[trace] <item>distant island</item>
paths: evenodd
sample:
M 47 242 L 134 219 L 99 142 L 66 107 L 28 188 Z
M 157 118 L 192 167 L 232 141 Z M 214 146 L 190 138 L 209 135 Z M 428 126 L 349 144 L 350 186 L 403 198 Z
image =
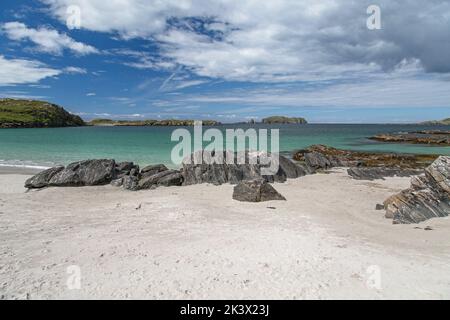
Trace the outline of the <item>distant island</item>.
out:
M 67 111 L 64 108 L 52 103 L 44 101 L 6 98 L 0 99 L 0 128 L 39 128 L 62 127 L 89 126 L 193 126 L 195 120 L 177 119 L 169 119 L 157 120 L 153 119 L 137 120 L 115 120 L 102 118 L 100 119 L 95 119 L 85 122 L 82 118 Z M 273 116 L 262 119 L 261 123 L 266 124 L 307 124 L 306 119 L 300 117 Z M 202 120 L 203 126 L 214 126 L 221 125 L 221 122 L 213 120 Z M 258 123 L 254 120 L 247 122 L 253 124 Z
M 419 124 L 424 125 L 450 125 L 450 118 L 446 118 L 446 119 L 440 120 L 428 121 L 422 122 Z
M 277 116 L 273 116 L 262 119 L 262 123 L 267 124 L 307 124 L 307 123 L 306 119 L 299 117 L 295 117 Z
M 122 120 L 100 119 L 93 119 L 87 123 L 87 125 L 94 126 L 194 126 L 194 120 L 178 120 L 174 119 L 160 120 Z M 217 121 L 211 120 L 203 120 L 201 125 L 207 126 L 211 126 L 220 125 L 221 123 Z
M 65 127 L 82 126 L 86 124 L 79 116 L 71 114 L 61 107 L 57 105 L 43 101 L 11 99 L 7 98 L 8 99 L 0 99 L 0 128 L 26 128 Z

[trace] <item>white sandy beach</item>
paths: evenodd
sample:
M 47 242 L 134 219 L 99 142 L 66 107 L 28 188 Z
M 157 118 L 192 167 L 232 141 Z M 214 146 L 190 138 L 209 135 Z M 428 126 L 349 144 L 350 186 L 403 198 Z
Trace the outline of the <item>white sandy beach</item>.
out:
M 446 218 L 430 220 L 418 225 L 392 225 L 392 221 L 384 218 L 384 211 L 376 211 L 374 206 L 409 185 L 409 178 L 390 178 L 373 182 L 351 180 L 341 168 L 333 173 L 307 176 L 274 186 L 288 200 L 257 203 L 243 203 L 232 200 L 233 185 L 218 186 L 200 185 L 131 192 L 110 186 L 74 188 L 52 188 L 26 193 L 23 184 L 28 175 L 0 173 L 0 298 L 9 299 L 136 298 L 141 299 L 328 299 L 332 298 L 355 299 L 450 299 L 450 220 Z M 79 266 L 81 273 L 81 289 L 69 289 L 67 268 L 73 265 Z M 380 275 L 378 286 L 376 281 L 378 270 Z M 428 225 L 434 230 L 423 230 Z

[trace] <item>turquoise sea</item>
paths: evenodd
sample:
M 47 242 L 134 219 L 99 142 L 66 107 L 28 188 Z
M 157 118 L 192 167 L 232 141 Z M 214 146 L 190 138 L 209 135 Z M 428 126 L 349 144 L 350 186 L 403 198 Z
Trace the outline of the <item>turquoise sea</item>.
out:
M 133 161 L 141 165 L 163 163 L 176 168 L 170 158 L 172 148 L 178 143 L 170 140 L 172 131 L 180 127 L 76 127 L 74 128 L 16 129 L 0 129 L 0 165 L 31 166 L 37 166 L 48 167 L 57 164 L 66 164 L 79 160 L 97 158 L 111 158 L 120 161 Z M 324 144 L 340 148 L 357 150 L 384 151 L 411 153 L 428 153 L 450 155 L 450 147 L 441 147 L 422 145 L 381 143 L 369 140 L 366 138 L 378 133 L 401 132 L 430 129 L 445 129 L 449 131 L 449 127 L 406 125 L 373 125 L 319 124 L 297 125 L 265 125 L 260 124 L 251 126 L 257 129 L 270 128 L 280 128 L 280 151 L 287 152 L 307 147 L 313 144 Z M 221 130 L 232 128 L 248 129 L 250 125 L 224 125 L 216 127 Z

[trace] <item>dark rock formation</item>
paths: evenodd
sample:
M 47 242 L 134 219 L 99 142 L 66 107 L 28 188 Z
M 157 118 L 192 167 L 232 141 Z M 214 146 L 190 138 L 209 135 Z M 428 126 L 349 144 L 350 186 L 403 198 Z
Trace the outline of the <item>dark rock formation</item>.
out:
M 354 179 L 359 180 L 368 180 L 383 179 L 386 177 L 392 177 L 396 176 L 401 177 L 406 177 L 423 173 L 423 170 L 417 169 L 407 169 L 395 168 L 373 167 L 354 167 L 347 169 L 347 173 Z
M 161 172 L 169 170 L 164 164 L 158 164 L 156 165 L 151 165 L 144 167 L 141 171 L 141 175 L 144 176 L 150 176 L 155 174 Z
M 390 153 L 368 152 L 364 152 L 338 149 L 323 145 L 314 145 L 305 149 L 297 151 L 293 154 L 293 159 L 304 163 L 308 167 L 314 169 L 328 169 L 334 167 L 381 167 L 413 169 L 421 169 L 431 164 L 439 155 L 422 155 L 404 154 Z
M 380 134 L 369 138 L 369 139 L 378 141 L 396 143 L 428 144 L 433 145 L 450 146 L 450 133 L 447 131 L 442 131 L 440 132 L 435 130 L 433 131 L 418 131 L 406 133 L 394 133 Z
M 258 202 L 276 200 L 287 200 L 274 189 L 272 185 L 261 179 L 257 179 L 255 180 L 250 180 L 242 181 L 234 187 L 233 196 L 234 200 L 249 202 Z
M 168 174 L 159 179 L 158 183 L 156 184 L 159 186 L 167 186 L 165 187 L 172 186 L 181 186 L 184 180 L 183 176 L 180 171 L 174 170 L 168 170 L 172 172 Z
M 59 166 L 57 167 L 50 168 L 48 169 L 43 171 L 28 179 L 25 183 L 25 187 L 30 189 L 47 187 L 50 180 L 53 176 L 64 170 L 64 166 Z
M 144 176 L 139 180 L 138 185 L 138 190 L 147 189 L 152 189 L 158 186 L 168 186 L 181 185 L 183 181 L 183 178 L 180 172 L 176 170 L 167 170 L 148 176 Z
M 122 178 L 123 180 L 122 185 L 123 189 L 129 190 L 131 191 L 135 191 L 139 190 L 139 179 L 137 176 L 129 175 L 131 176 L 126 176 Z
M 376 210 L 384 210 L 385 208 L 383 204 L 376 204 L 375 209 Z
M 103 160 L 88 160 L 77 162 L 70 164 L 65 168 L 52 176 L 48 183 L 49 186 L 87 186 L 102 185 L 110 183 L 115 177 L 115 161 L 102 159 Z
M 428 167 L 425 170 L 425 174 L 411 178 L 411 187 L 387 199 L 384 203 L 386 210 L 386 218 L 393 218 L 393 223 L 398 224 L 418 223 L 431 218 L 448 216 L 450 212 L 450 157 L 441 156 Z
M 119 178 L 129 175 L 131 175 L 135 176 L 139 174 L 139 166 L 134 164 L 133 162 L 122 162 L 116 164 L 115 173 L 116 177 Z
M 294 163 L 290 160 L 280 155 L 278 171 L 273 175 L 269 175 L 263 176 L 262 168 L 264 168 L 261 161 L 263 154 L 254 152 L 236 153 L 229 153 L 221 151 L 220 153 L 205 151 L 197 151 L 184 161 L 182 172 L 184 179 L 184 185 L 189 185 L 203 183 L 210 183 L 216 185 L 227 183 L 235 184 L 244 180 L 250 180 L 262 178 L 269 182 L 284 182 L 288 178 L 296 178 L 307 173 L 306 169 Z M 199 164 L 195 164 L 194 159 L 203 157 L 203 163 Z M 215 157 L 221 157 L 219 163 L 215 163 L 211 160 Z M 231 160 L 229 164 L 225 162 L 227 153 Z M 238 157 L 242 157 L 246 161 L 238 161 Z
M 107 184 L 116 178 L 116 166 L 114 160 L 106 160 L 89 160 L 81 161 L 70 164 L 65 168 L 61 166 L 52 168 L 39 173 L 26 181 L 24 186 L 27 188 L 41 188 L 49 186 L 90 186 Z

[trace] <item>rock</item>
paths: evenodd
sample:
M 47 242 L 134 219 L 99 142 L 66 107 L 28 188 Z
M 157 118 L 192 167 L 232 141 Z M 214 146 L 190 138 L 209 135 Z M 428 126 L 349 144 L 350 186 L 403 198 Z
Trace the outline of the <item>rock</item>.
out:
M 373 167 L 352 167 L 347 170 L 348 175 L 357 180 L 368 180 L 383 179 L 386 177 L 392 177 L 396 176 L 401 177 L 405 177 L 415 175 L 423 174 L 423 170 L 409 169 L 393 168 Z
M 115 177 L 115 161 L 102 159 L 103 160 L 88 160 L 77 162 L 70 164 L 64 169 L 52 176 L 48 184 L 50 186 L 87 186 L 102 185 L 110 183 Z
M 375 209 L 376 210 L 384 210 L 385 208 L 383 204 L 376 204 Z
M 285 157 L 280 155 L 279 157 L 279 161 L 280 169 L 285 173 L 286 177 L 290 179 L 294 179 L 303 176 L 310 173 L 306 168 L 295 163 L 289 159 Z
M 434 217 L 444 217 L 449 215 L 450 211 L 450 157 L 446 156 L 441 156 L 428 167 L 425 170 L 425 174 L 411 179 L 411 187 L 399 193 L 388 198 L 384 203 L 386 210 L 386 218 L 392 218 L 394 223 L 408 224 L 409 223 L 418 223 Z
M 123 177 L 123 183 L 122 185 L 123 189 L 132 191 L 136 191 L 139 190 L 139 178 L 135 176 L 129 175 L 131 176 L 127 176 Z
M 167 185 L 165 186 L 174 185 L 181 185 L 182 181 L 182 176 L 180 172 L 176 170 L 167 170 L 160 172 L 150 176 L 145 176 L 140 179 L 138 183 L 138 189 L 142 190 L 143 189 L 151 189 L 155 188 L 159 185 Z M 179 180 L 181 180 L 181 184 L 177 184 Z M 162 179 L 165 178 L 167 179 Z
M 329 169 L 333 167 L 373 167 L 413 169 L 421 169 L 431 164 L 439 156 L 435 155 L 420 155 L 402 154 L 390 153 L 368 152 L 345 150 L 338 149 L 323 145 L 314 145 L 305 149 L 297 151 L 293 154 L 293 160 L 304 163 L 306 167 L 313 170 L 322 169 Z
M 183 167 L 182 172 L 184 179 L 183 185 L 188 185 L 204 183 L 210 183 L 216 185 L 220 185 L 225 183 L 238 184 L 240 181 L 258 179 L 262 178 L 269 182 L 284 182 L 288 178 L 296 178 L 306 174 L 306 170 L 283 156 L 279 155 L 279 166 L 277 172 L 273 175 L 262 175 L 264 166 L 261 163 L 261 158 L 264 154 L 260 152 L 233 153 L 221 151 L 217 153 L 214 151 L 197 151 L 183 161 Z M 194 159 L 199 159 L 203 156 L 203 163 L 199 164 L 194 164 Z M 231 160 L 230 163 L 226 163 L 227 154 Z M 222 159 L 217 163 L 213 162 L 214 158 Z M 238 157 L 242 157 L 245 161 L 238 161 Z
M 138 166 L 135 168 L 131 169 L 129 175 L 132 176 L 139 177 L 140 173 L 139 171 L 139 167 Z
M 57 167 L 50 168 L 46 170 L 45 170 L 26 180 L 25 184 L 25 188 L 30 188 L 28 189 L 37 188 L 42 188 L 48 186 L 49 181 L 52 177 L 60 172 L 64 169 L 64 166 L 59 166 Z
M 261 179 L 251 180 L 242 181 L 234 187 L 233 196 L 234 200 L 249 202 L 258 202 L 276 200 L 287 200 L 274 189 L 272 185 Z
M 444 131 L 432 130 L 434 131 L 419 131 L 404 133 L 395 133 L 381 134 L 370 137 L 369 139 L 385 142 L 421 144 L 436 145 L 446 146 L 450 146 L 450 132 Z
M 443 194 L 450 194 L 450 157 L 439 157 L 435 162 L 425 170 L 427 180 L 424 180 L 424 185 L 428 179 L 428 185 L 432 185 Z
M 306 153 L 304 157 L 306 165 L 310 168 L 315 169 L 313 170 L 322 169 L 327 169 L 331 168 L 335 166 L 339 166 L 340 163 L 335 163 L 331 161 L 328 157 L 320 153 L 316 152 L 312 152 L 310 153 Z
M 156 164 L 158 165 L 151 165 L 144 167 L 141 171 L 141 175 L 144 176 L 151 176 L 157 173 L 169 170 L 165 165 L 161 164 Z
M 165 187 L 172 186 L 181 186 L 183 182 L 183 175 L 178 171 L 177 171 L 166 175 L 160 179 L 159 180 L 157 184 L 159 186 L 167 186 Z
M 134 164 L 133 162 L 122 162 L 116 164 L 115 173 L 118 178 L 122 177 L 126 175 L 136 175 L 136 172 L 139 173 L 139 166 Z M 133 173 L 133 174 L 130 173 L 134 172 Z
M 112 180 L 110 184 L 113 186 L 118 187 L 122 186 L 123 184 L 123 182 L 124 178 L 122 178 L 124 177 Z

